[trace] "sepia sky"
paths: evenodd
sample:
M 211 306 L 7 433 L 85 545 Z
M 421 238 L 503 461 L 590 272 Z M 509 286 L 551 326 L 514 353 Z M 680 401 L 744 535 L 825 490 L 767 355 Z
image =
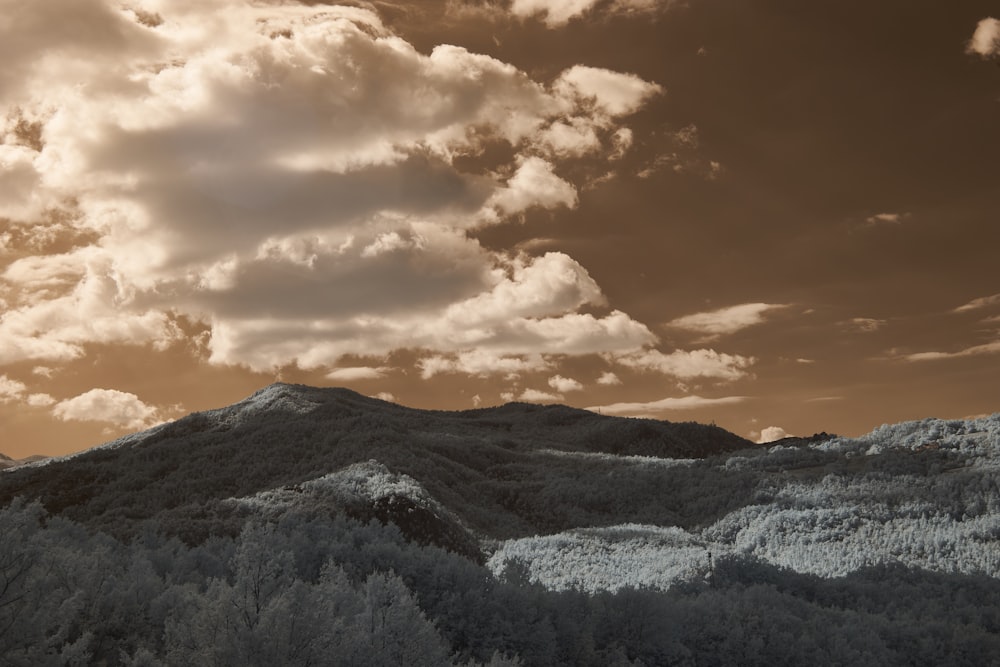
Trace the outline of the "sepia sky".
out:
M 286 0 L 0 0 L 0 451 L 13 457 L 70 453 L 186 413 L 226 405 L 276 380 L 347 388 L 420 408 L 463 409 L 511 401 L 556 402 L 616 414 L 711 422 L 754 440 L 825 431 L 855 436 L 883 423 L 926 417 L 958 418 L 1000 411 L 1000 20 L 996 2 L 885 0 L 436 0 L 327 4 Z

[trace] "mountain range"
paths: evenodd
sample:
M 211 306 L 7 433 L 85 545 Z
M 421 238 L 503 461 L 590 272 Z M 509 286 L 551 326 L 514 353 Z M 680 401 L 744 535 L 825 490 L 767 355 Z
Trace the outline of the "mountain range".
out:
M 907 645 L 911 632 L 936 632 L 935 664 L 976 664 L 1000 645 L 1000 414 L 968 420 L 926 420 L 883 426 L 858 439 L 819 434 L 760 446 L 715 426 L 606 416 L 565 406 L 518 403 L 460 412 L 414 410 L 349 391 L 278 383 L 228 407 L 194 414 L 71 456 L 7 468 L 0 478 L 0 520 L 22 527 L 37 520 L 38 540 L 56 540 L 68 554 L 100 539 L 122 551 L 123 573 L 147 561 L 158 574 L 148 584 L 167 600 L 189 583 L 210 612 L 227 619 L 223 598 L 240 591 L 242 549 L 265 540 L 268 568 L 291 557 L 275 580 L 320 591 L 322 561 L 345 570 L 345 588 L 359 595 L 379 571 L 403 578 L 396 596 L 411 596 L 423 617 L 437 637 L 427 650 L 456 664 L 769 664 L 806 659 L 908 664 L 931 649 Z M 243 664 L 249 635 L 232 634 L 226 658 L 205 657 L 214 634 L 193 650 L 146 628 L 106 632 L 129 637 L 126 647 L 87 639 L 87 656 L 153 656 L 167 664 Z M 805 646 L 782 646 L 780 621 L 756 619 L 762 611 L 792 604 L 814 633 L 834 618 L 841 628 Z M 606 636 L 597 626 L 613 617 L 636 619 L 656 608 L 656 623 L 677 623 L 669 645 L 633 627 Z M 679 622 L 678 611 L 709 624 L 729 614 L 728 631 Z M 190 634 L 191 612 L 157 611 Z M 556 621 L 568 599 L 590 620 Z M 543 629 L 511 634 L 510 628 L 532 617 Z M 455 615 L 478 616 L 485 627 L 474 631 Z M 515 597 L 516 619 L 498 601 Z M 859 644 L 857 628 L 877 628 Z M 257 621 L 241 629 L 257 636 Z M 962 645 L 963 655 L 941 652 Z

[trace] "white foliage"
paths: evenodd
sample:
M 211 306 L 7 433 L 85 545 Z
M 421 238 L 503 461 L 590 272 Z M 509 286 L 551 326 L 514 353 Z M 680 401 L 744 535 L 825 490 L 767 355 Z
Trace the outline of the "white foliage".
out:
M 552 589 L 617 590 L 627 586 L 665 588 L 706 574 L 710 552 L 717 557 L 732 553 L 749 555 L 771 564 L 825 577 L 840 577 L 864 567 L 898 563 L 932 571 L 1000 576 L 1000 414 L 969 420 L 922 420 L 882 426 L 857 439 L 839 438 L 802 446 L 776 446 L 731 457 L 721 465 L 728 471 L 761 471 L 758 492 L 770 500 L 741 507 L 702 529 L 688 533 L 679 528 L 628 525 L 568 531 L 563 533 L 510 540 L 500 545 L 488 563 L 500 575 L 511 559 L 527 564 L 532 579 Z M 880 457 L 878 471 L 865 474 L 829 474 L 817 479 L 814 474 L 832 461 L 842 466 L 874 459 Z M 684 465 L 692 462 L 592 454 L 549 452 L 564 457 L 625 460 L 643 465 Z M 940 456 L 939 471 L 922 476 L 906 472 L 918 455 Z

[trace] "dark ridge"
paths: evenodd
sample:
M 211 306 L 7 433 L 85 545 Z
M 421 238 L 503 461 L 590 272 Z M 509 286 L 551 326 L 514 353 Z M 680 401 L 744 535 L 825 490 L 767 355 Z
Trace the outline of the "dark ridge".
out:
M 766 443 L 767 447 L 778 445 L 789 447 L 806 447 L 812 445 L 817 444 L 840 437 L 835 434 L 829 434 L 825 432 L 821 432 L 808 436 L 789 436 L 772 442 Z
M 5 472 L 0 478 L 0 507 L 18 496 L 41 500 L 46 509 L 120 537 L 130 537 L 149 522 L 194 542 L 237 525 L 228 500 L 301 483 L 374 458 L 395 473 L 410 475 L 478 537 L 501 538 L 567 529 L 577 525 L 605 525 L 627 521 L 697 525 L 747 501 L 753 484 L 729 478 L 740 475 L 709 466 L 654 471 L 624 459 L 558 456 L 564 454 L 601 454 L 700 459 L 752 447 L 754 443 L 714 426 L 606 416 L 566 406 L 517 403 L 468 411 L 427 411 L 400 406 L 343 389 L 275 383 L 230 406 L 194 414 L 62 460 Z M 415 535 L 421 531 L 465 554 L 469 539 L 427 517 L 415 517 Z M 403 520 L 387 507 L 372 507 L 372 517 L 397 523 Z M 708 494 L 705 490 L 724 485 L 727 493 Z

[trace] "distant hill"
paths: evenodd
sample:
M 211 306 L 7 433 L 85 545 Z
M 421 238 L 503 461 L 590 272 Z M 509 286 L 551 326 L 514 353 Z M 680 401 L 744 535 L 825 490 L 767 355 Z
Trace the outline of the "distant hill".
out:
M 4 454 L 0 453 L 0 470 L 1 470 L 29 463 L 35 463 L 47 459 L 48 457 L 40 455 L 35 455 L 16 460 Z

